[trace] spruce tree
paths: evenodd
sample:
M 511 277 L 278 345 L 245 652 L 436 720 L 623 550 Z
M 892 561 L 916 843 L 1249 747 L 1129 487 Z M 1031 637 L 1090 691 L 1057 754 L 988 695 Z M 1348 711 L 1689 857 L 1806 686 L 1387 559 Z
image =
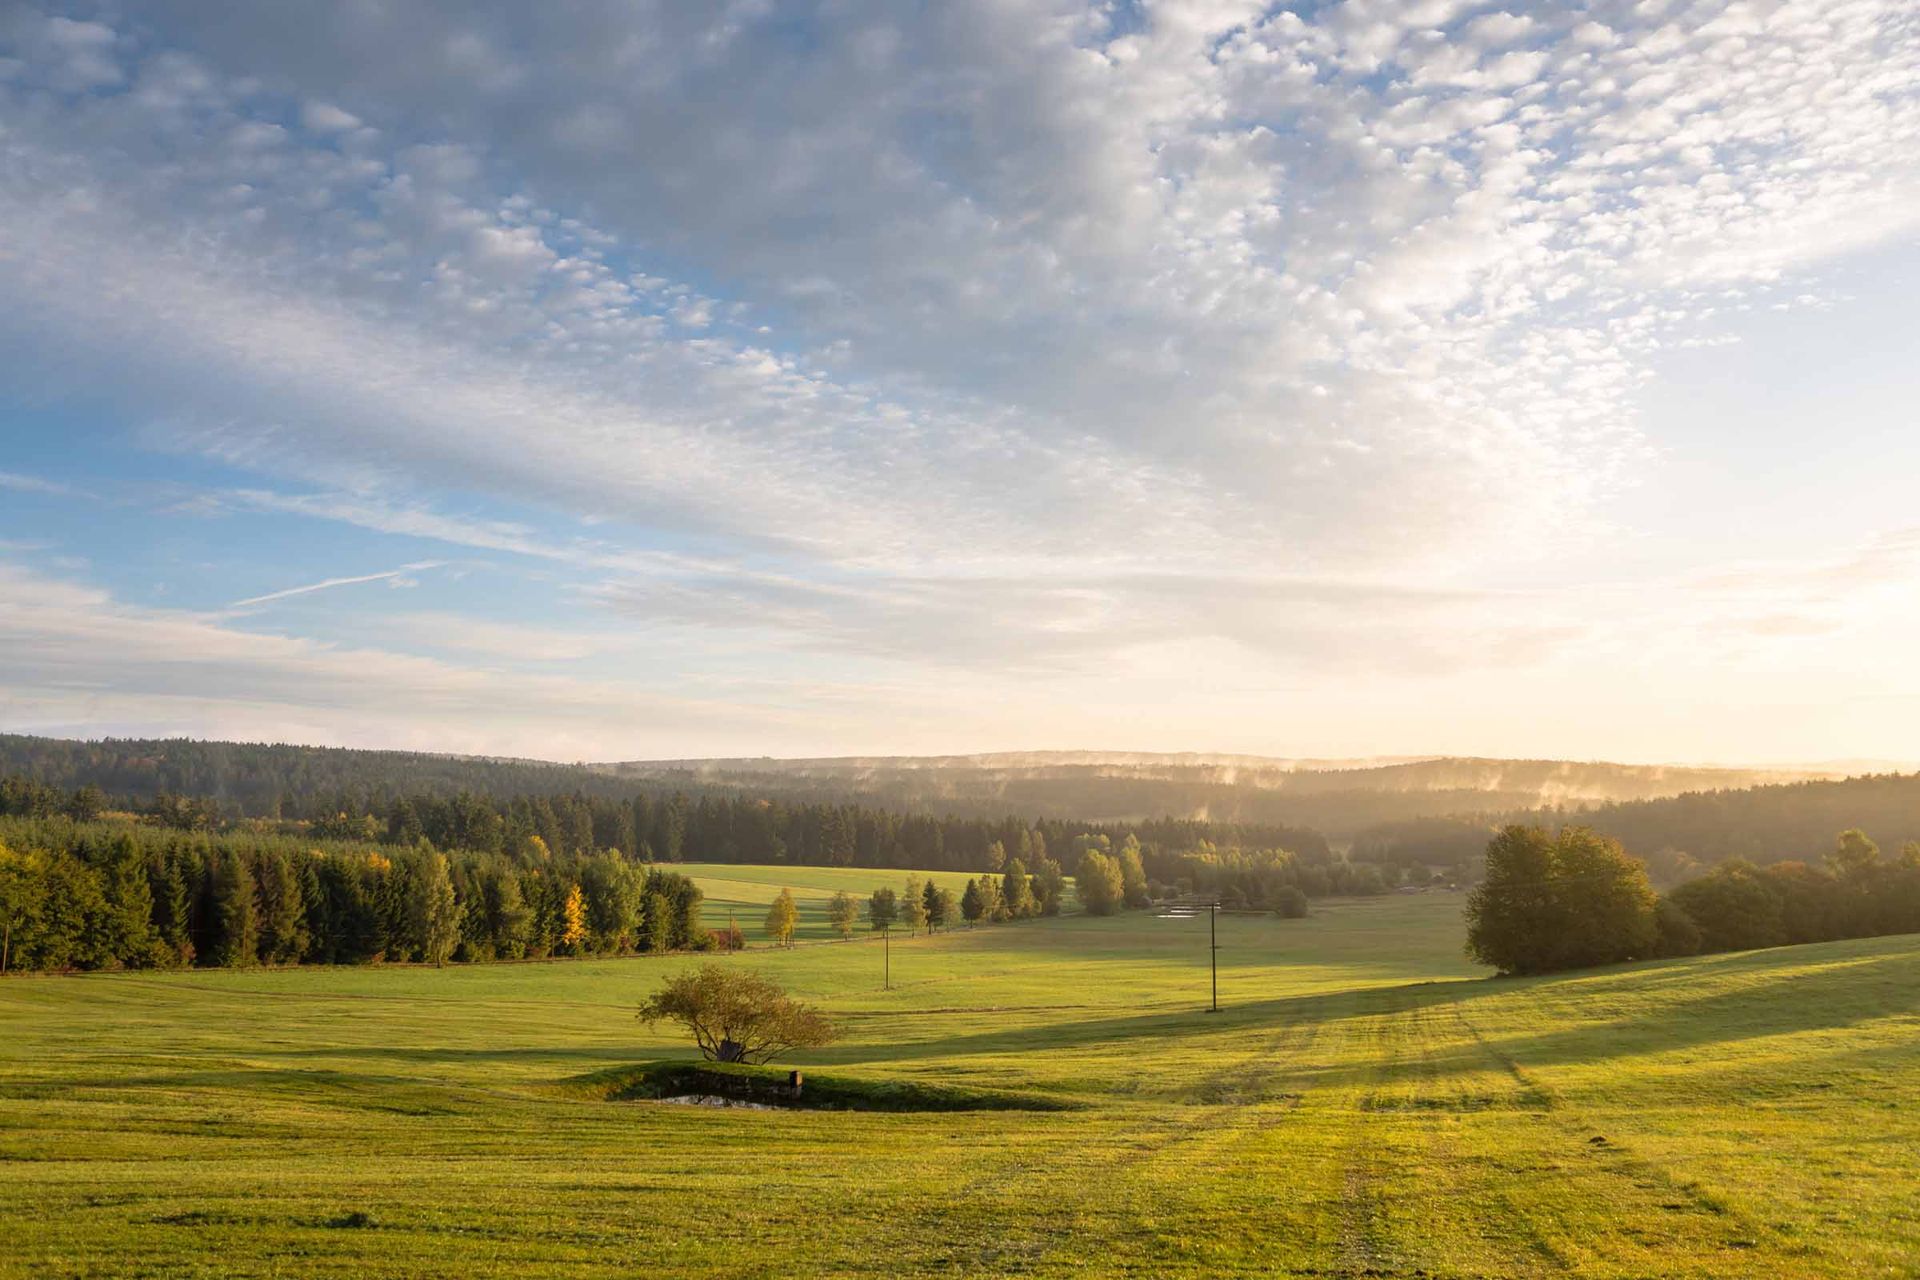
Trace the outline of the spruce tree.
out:
M 242 855 L 229 851 L 219 856 L 212 874 L 214 943 L 213 962 L 223 967 L 248 967 L 258 962 L 258 928 L 257 891 L 251 871 Z

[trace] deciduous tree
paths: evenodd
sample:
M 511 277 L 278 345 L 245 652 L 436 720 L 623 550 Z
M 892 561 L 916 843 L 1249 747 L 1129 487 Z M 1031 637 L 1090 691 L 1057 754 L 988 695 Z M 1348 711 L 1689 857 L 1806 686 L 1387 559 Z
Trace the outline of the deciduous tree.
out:
M 837 891 L 829 901 L 827 915 L 830 926 L 838 933 L 843 940 L 850 938 L 857 919 L 857 907 L 851 896 L 843 891 Z
M 1089 846 L 1081 855 L 1075 873 L 1076 889 L 1084 910 L 1090 915 L 1103 916 L 1112 914 L 1122 907 L 1124 889 L 1121 870 L 1113 858 Z
M 774 981 L 757 972 L 720 964 L 708 964 L 672 977 L 638 1009 L 639 1018 L 650 1025 L 665 1020 L 685 1026 L 707 1060 L 759 1063 L 793 1049 L 816 1047 L 831 1043 L 837 1032 L 827 1017 L 815 1008 L 789 996 Z
M 1625 854 L 1618 843 L 1585 827 L 1569 826 L 1551 835 L 1542 828 L 1516 825 L 1503 828 L 1487 846 L 1485 877 L 1468 898 L 1468 954 L 1506 973 L 1534 974 L 1617 962 L 1651 955 L 1656 947 L 1655 898 L 1642 864 Z
M 769 908 L 764 925 L 765 933 L 778 945 L 791 946 L 797 922 L 797 908 L 790 889 L 782 888 Z

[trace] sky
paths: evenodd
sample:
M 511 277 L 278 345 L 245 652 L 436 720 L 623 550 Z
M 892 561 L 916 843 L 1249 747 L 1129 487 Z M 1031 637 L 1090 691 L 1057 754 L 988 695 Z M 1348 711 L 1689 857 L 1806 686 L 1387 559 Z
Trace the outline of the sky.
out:
M 1907 0 L 1239 3 L 634 2 L 0 3 L 0 730 L 73 736 L 182 735 L 582 759 L 1079 749 L 1227 751 L 1303 757 L 1438 754 L 1736 763 L 1920 760 L 1920 12 Z

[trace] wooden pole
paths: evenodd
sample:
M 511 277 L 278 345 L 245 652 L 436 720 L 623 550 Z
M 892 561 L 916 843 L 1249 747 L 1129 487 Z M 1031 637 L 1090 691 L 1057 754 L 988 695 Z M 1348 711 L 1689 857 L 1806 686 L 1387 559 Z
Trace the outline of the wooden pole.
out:
M 1210 958 L 1212 976 L 1212 1000 L 1210 1012 L 1219 1012 L 1217 973 L 1217 934 L 1215 921 L 1218 902 L 1209 902 Z

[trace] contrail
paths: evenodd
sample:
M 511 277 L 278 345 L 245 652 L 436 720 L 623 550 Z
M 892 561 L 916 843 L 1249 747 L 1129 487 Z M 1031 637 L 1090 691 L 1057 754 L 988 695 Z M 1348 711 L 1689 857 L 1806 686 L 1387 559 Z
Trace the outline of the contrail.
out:
M 226 608 L 235 609 L 341 586 L 393 579 L 408 573 L 442 567 L 446 561 L 428 561 L 407 564 L 390 571 L 358 576 L 332 578 L 233 602 Z

